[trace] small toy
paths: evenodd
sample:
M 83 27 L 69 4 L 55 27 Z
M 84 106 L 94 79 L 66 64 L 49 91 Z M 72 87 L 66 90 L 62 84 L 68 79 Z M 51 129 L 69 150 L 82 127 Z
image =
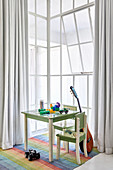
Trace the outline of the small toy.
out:
M 40 111 L 40 115 L 46 114 L 50 114 L 50 111 Z
M 58 108 L 60 108 L 60 103 L 59 102 L 55 103 L 57 104 Z
M 44 101 L 42 100 L 40 100 L 40 109 L 44 109 Z
M 46 114 L 50 114 L 50 112 L 45 109 L 38 109 L 38 110 L 40 113 L 40 115 Z
M 39 113 L 41 111 L 46 111 L 46 109 L 38 109 Z
M 57 101 L 56 105 L 52 106 L 54 105 L 50 104 L 50 109 L 45 109 L 48 111 L 50 111 L 50 113 L 56 113 L 54 112 L 59 111 L 60 105 L 59 101 L 58 103 Z
M 63 110 L 59 110 L 59 111 L 61 115 L 64 111 L 66 115 L 68 113 L 68 109 L 64 108 Z
M 41 108 L 37 110 L 40 112 L 40 115 L 46 114 L 55 113 L 57 111 L 59 111 L 60 105 L 59 101 L 58 103 L 57 101 L 56 105 L 52 106 L 54 105 L 50 104 L 50 109 L 47 109 Z
M 28 153 L 26 150 L 25 154 L 25 158 L 28 158 L 29 161 L 32 161 L 32 159 L 39 159 L 40 157 L 40 153 L 36 153 L 36 150 L 34 150 L 30 149 Z

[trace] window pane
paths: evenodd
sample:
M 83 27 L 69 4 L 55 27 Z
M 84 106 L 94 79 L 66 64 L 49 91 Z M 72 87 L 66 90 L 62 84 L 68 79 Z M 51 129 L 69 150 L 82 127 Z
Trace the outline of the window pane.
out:
M 85 106 L 86 108 L 87 104 L 87 76 L 76 76 L 75 79 L 75 90 L 78 96 L 80 103 L 81 106 Z
M 43 99 L 44 103 L 47 103 L 47 77 L 37 77 L 37 100 L 39 105 L 41 99 L 42 101 Z
M 75 4 L 75 8 L 79 7 L 83 5 L 87 4 L 87 0 L 74 0 Z
M 74 46 L 70 46 L 69 48 L 70 60 L 71 60 L 72 72 L 82 72 L 81 60 L 80 59 L 80 54 L 78 45 Z
M 44 130 L 41 132 L 46 133 L 45 130 L 42 129 L 46 129 L 48 127 L 46 122 L 39 121 L 35 122 L 37 123 L 37 130 Z
M 74 19 L 74 15 L 72 14 L 70 14 L 63 17 L 65 32 L 66 34 L 67 44 L 70 45 L 78 43 L 76 32 L 75 22 Z
M 59 18 L 52 19 L 51 22 L 51 38 L 50 36 L 51 40 L 51 46 L 55 46 L 60 44 L 60 18 L 58 17 Z
M 60 13 L 60 0 L 51 0 L 51 16 L 54 16 Z
M 85 73 L 86 72 L 92 72 L 93 70 L 93 52 L 94 54 L 93 44 L 92 43 L 89 43 L 81 45 L 81 50 L 82 54 L 83 58 L 82 56 L 84 68 Z
M 48 49 L 44 48 L 37 47 L 37 74 L 47 75 L 47 50 Z
M 73 7 L 73 0 L 62 0 L 62 12 L 64 12 L 72 9 Z
M 29 94 L 29 101 L 30 105 L 36 104 L 35 103 L 35 77 L 30 77 L 29 83 L 30 81 Z
M 37 10 L 37 14 L 41 15 L 46 17 L 47 15 L 47 0 L 36 0 L 37 2 L 37 7 L 36 5 Z
M 69 105 L 73 105 L 73 97 L 71 95 L 70 90 L 70 86 L 74 85 L 73 84 L 73 77 L 71 76 L 63 76 L 62 79 L 62 103 L 65 104 Z
M 37 45 L 43 46 L 47 46 L 47 21 L 46 20 L 39 17 L 37 17 Z
M 36 130 L 35 128 L 36 124 L 35 126 L 36 120 L 30 119 L 30 127 L 32 132 Z
M 51 48 L 50 62 L 50 71 L 52 75 L 56 75 L 60 74 L 60 47 L 56 47 L 58 48 Z
M 92 40 L 91 31 L 89 19 L 88 10 L 86 9 L 84 10 L 80 10 L 82 11 L 76 12 L 77 25 L 78 29 L 78 30 L 80 41 L 81 42 L 93 41 Z
M 36 109 L 36 105 L 30 105 L 29 108 L 31 110 L 35 110 Z
M 89 4 L 91 2 L 95 2 L 95 0 L 89 0 Z
M 69 57 L 67 52 L 67 48 L 66 45 L 63 45 L 62 48 L 62 74 L 71 74 L 71 70 L 69 62 Z
M 35 74 L 35 47 L 29 46 L 29 62 L 30 74 Z
M 36 13 L 35 12 L 35 0 L 28 0 L 28 11 Z
M 55 77 L 51 76 L 51 87 L 50 85 L 51 89 L 51 103 L 61 102 L 60 101 L 60 77 L 59 76 Z
M 29 32 L 29 44 L 35 44 L 35 16 L 33 16 L 29 14 L 28 20 L 29 26 L 28 28 Z

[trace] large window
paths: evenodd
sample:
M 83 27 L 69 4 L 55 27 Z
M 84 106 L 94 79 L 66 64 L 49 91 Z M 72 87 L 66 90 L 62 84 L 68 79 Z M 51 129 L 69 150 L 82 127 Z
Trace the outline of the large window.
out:
M 29 50 L 30 72 L 30 108 L 35 109 L 39 108 L 40 99 L 44 100 L 44 104 L 45 108 L 49 107 L 49 103 L 55 103 L 58 101 L 62 104 L 68 104 L 77 106 L 77 101 L 71 96 L 70 91 L 70 85 L 74 86 L 77 93 L 79 97 L 82 108 L 88 115 L 91 113 L 92 85 L 93 61 L 93 54 L 94 48 L 93 44 L 94 26 L 94 0 L 40 0 L 29 0 Z M 32 121 L 32 129 L 36 132 L 40 128 L 46 128 L 47 126 L 41 122 L 41 124 Z
M 47 107 L 47 1 L 45 0 L 29 0 L 28 7 L 29 14 L 28 18 L 29 24 L 29 68 L 30 72 L 29 87 L 29 94 L 30 109 L 37 109 L 39 108 L 40 100 L 44 100 L 45 104 L 45 107 Z M 45 123 L 32 120 L 31 119 L 31 124 L 32 132 L 34 133 L 41 129 L 47 128 L 47 126 Z

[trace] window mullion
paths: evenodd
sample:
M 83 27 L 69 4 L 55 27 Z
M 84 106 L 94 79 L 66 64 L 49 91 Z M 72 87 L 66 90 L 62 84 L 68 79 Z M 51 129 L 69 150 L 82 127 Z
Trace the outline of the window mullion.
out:
M 68 47 L 66 35 L 64 22 L 62 17 L 61 16 L 63 26 L 65 39 L 67 50 L 69 61 L 71 72 L 72 74 L 72 69 L 71 62 L 70 55 Z
M 62 105 L 62 21 L 60 17 L 60 97 L 61 107 Z M 62 12 L 62 0 L 60 0 L 60 15 Z
M 49 109 L 50 99 L 50 0 L 47 0 L 47 106 Z
M 84 67 L 83 63 L 82 54 L 80 46 L 80 43 L 78 31 L 76 19 L 76 17 L 75 13 L 73 13 L 74 17 L 75 26 L 77 35 L 78 43 L 79 50 L 80 54 L 80 58 L 83 72 L 84 72 Z
M 37 19 L 36 15 L 33 17 L 35 17 L 35 93 L 36 91 L 35 96 L 35 110 L 38 105 L 38 101 L 37 100 L 38 96 L 36 95 L 38 95 L 37 90 L 37 76 L 36 78 L 37 70 L 37 47 L 36 49 L 37 43 Z M 35 131 L 37 131 L 37 121 L 35 121 Z M 35 14 L 36 14 L 36 0 L 35 1 Z
M 36 13 L 37 12 L 33 13 L 35 12 L 31 12 L 29 11 L 28 13 L 36 17 L 39 17 L 43 19 L 47 20 L 47 17 L 45 17 Z M 36 6 L 35 7 L 36 9 Z
M 94 44 L 93 31 L 92 18 L 91 20 L 90 8 L 88 8 L 89 20 L 90 22 L 91 32 L 93 44 Z

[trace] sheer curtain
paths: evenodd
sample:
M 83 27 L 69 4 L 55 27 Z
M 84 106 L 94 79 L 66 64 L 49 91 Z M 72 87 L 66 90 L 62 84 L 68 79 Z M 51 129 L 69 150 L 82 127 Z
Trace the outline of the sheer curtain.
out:
M 23 118 L 21 112 L 22 111 L 28 109 L 28 30 L 28 17 L 27 11 L 28 13 L 27 6 L 27 0 L 0 0 L 0 145 L 3 149 L 12 148 L 14 144 L 19 144 L 23 142 Z
M 94 69 L 94 83 L 93 81 L 94 87 L 94 91 L 93 100 L 94 98 L 93 105 L 93 117 L 92 121 L 94 134 L 94 140 L 96 145 L 98 145 L 98 148 L 100 152 L 105 152 L 109 154 L 113 153 L 113 0 L 95 0 L 95 48 Z

